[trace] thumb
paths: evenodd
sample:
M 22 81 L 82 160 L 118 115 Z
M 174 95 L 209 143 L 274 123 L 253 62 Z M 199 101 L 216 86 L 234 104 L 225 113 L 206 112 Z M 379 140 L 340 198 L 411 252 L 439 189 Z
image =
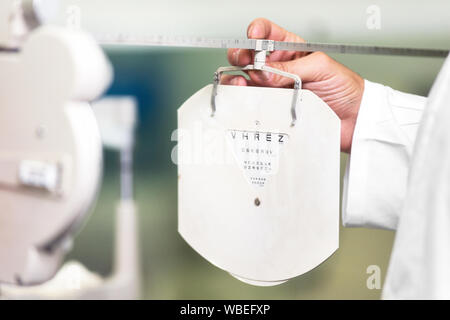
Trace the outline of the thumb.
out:
M 332 63 L 332 59 L 322 52 L 316 52 L 294 60 L 287 61 L 269 62 L 265 65 L 279 70 L 299 76 L 303 82 L 313 82 L 323 80 L 333 67 Z M 265 71 L 253 71 L 249 73 L 250 78 L 258 85 L 262 86 L 279 87 L 288 87 L 293 85 L 294 80 L 281 75 L 276 74 Z

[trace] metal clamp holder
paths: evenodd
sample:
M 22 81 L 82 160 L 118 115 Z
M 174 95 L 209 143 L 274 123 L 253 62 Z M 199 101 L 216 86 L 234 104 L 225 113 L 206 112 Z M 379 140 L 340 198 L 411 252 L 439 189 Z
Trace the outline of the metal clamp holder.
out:
M 218 68 L 214 75 L 213 88 L 211 98 L 211 108 L 212 110 L 211 117 L 214 117 L 216 110 L 216 97 L 222 73 L 228 72 L 257 70 L 264 71 L 280 75 L 294 80 L 294 89 L 293 98 L 291 106 L 291 115 L 292 119 L 291 126 L 295 125 L 297 118 L 296 110 L 298 95 L 302 85 L 301 78 L 297 75 L 266 66 L 265 64 L 267 52 L 274 51 L 274 40 L 256 40 L 254 64 L 242 67 L 232 66 Z

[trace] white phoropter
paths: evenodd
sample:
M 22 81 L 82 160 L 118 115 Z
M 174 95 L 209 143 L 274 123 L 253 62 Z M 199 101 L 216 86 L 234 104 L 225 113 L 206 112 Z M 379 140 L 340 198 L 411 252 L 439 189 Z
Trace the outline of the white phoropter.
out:
M 115 247 L 113 267 L 113 274 L 106 278 L 100 276 L 90 271 L 77 261 L 70 261 L 64 264 L 59 272 L 49 281 L 41 285 L 27 287 L 7 285 L 0 286 L 0 299 L 135 299 L 139 297 L 140 268 L 139 267 L 137 220 L 136 207 L 133 197 L 132 157 L 134 141 L 134 131 L 136 120 L 137 105 L 134 97 L 122 96 L 109 96 L 93 103 L 92 106 L 98 122 L 103 143 L 106 148 L 120 152 L 120 175 L 121 195 L 116 209 L 115 220 Z
M 1 46 L 8 49 L 0 53 L 0 176 L 0 261 L 4 261 L 0 269 L 0 283 L 27 285 L 46 282 L 58 269 L 75 231 L 79 228 L 95 197 L 102 168 L 102 146 L 95 116 L 88 102 L 104 92 L 112 79 L 112 68 L 98 44 L 87 34 L 56 27 L 41 27 L 32 32 L 21 33 L 28 25 L 21 12 L 5 8 L 2 0 L 1 16 L 10 24 L 5 24 L 9 31 L 0 41 Z
M 112 70 L 103 52 L 88 34 L 55 27 L 38 27 L 52 1 L 10 1 L 0 2 L 0 63 L 2 70 L 0 77 L 0 201 L 3 209 L 0 213 L 0 261 L 8 261 L 0 266 L 0 298 L 101 298 L 126 299 L 138 297 L 139 273 L 137 246 L 136 210 L 132 194 L 132 156 L 136 108 L 136 100 L 126 97 L 105 99 L 95 105 L 100 132 L 93 111 L 88 102 L 101 94 L 109 84 L 112 77 Z M 76 262 L 67 263 L 53 279 L 43 285 L 35 285 L 49 280 L 58 270 L 74 236 L 95 198 L 102 166 L 100 133 L 106 147 L 121 151 L 121 197 L 116 214 L 116 250 L 113 276 L 103 280 Z

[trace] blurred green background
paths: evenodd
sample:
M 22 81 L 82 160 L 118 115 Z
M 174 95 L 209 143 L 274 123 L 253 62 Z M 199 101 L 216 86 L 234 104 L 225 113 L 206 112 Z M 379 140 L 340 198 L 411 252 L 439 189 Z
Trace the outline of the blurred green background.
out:
M 177 169 L 171 160 L 171 152 L 177 142 L 171 141 L 171 134 L 176 128 L 176 109 L 190 96 L 211 81 L 216 68 L 227 64 L 224 50 L 184 49 L 150 49 L 142 48 L 114 49 L 108 48 L 107 53 L 115 69 L 115 80 L 108 94 L 135 95 L 139 104 L 139 122 L 135 155 L 135 194 L 138 207 L 142 266 L 142 297 L 146 299 L 379 299 L 382 290 L 369 290 L 366 285 L 368 275 L 365 270 L 371 265 L 379 265 L 384 280 L 394 237 L 393 231 L 340 228 L 340 249 L 320 266 L 308 273 L 276 287 L 255 287 L 242 283 L 203 259 L 186 244 L 177 232 Z M 433 15 L 423 16 L 420 8 L 411 5 L 415 15 L 407 17 L 410 7 L 384 12 L 388 28 L 377 34 L 365 29 L 365 8 L 372 2 L 362 1 L 359 7 L 361 17 L 351 23 L 361 23 L 360 29 L 353 36 L 350 21 L 341 34 L 331 27 L 336 21 L 345 26 L 346 14 L 344 8 L 355 9 L 355 1 L 334 12 L 336 5 L 327 0 L 328 6 L 321 9 L 322 19 L 310 20 L 311 28 L 302 33 L 307 39 L 319 41 L 438 47 L 450 47 L 449 34 L 433 32 Z M 105 150 L 105 165 L 102 189 L 92 216 L 76 239 L 74 249 L 66 259 L 78 259 L 92 270 L 104 275 L 110 275 L 113 261 L 114 211 L 119 195 L 118 154 Z M 422 95 L 427 94 L 442 64 L 442 59 L 348 55 L 332 55 L 336 59 L 370 80 L 388 85 L 399 90 Z M 262 15 L 271 18 L 270 7 L 264 12 L 246 12 L 245 17 L 241 14 L 230 28 L 238 30 L 240 36 L 245 34 L 246 25 L 252 18 Z M 104 12 L 87 10 L 87 29 L 103 29 L 101 23 L 95 25 L 94 20 L 105 21 Z M 210 24 L 203 24 L 204 34 L 229 35 L 237 37 L 237 31 L 227 33 L 221 17 L 216 32 Z M 280 25 L 296 26 L 293 14 L 288 12 L 285 24 L 282 11 L 272 10 Z M 176 15 L 166 19 L 172 23 L 165 34 L 175 33 L 184 27 L 176 24 Z M 395 26 L 404 33 L 389 32 L 389 26 Z M 184 34 L 197 30 L 188 23 Z M 342 154 L 342 174 L 348 157 Z M 394 21 L 410 21 L 410 24 L 396 25 Z M 86 1 L 72 1 L 81 6 L 88 6 Z M 137 28 L 146 23 L 139 20 L 133 24 Z M 426 23 L 430 25 L 429 30 L 418 28 Z M 409 31 L 411 25 L 416 25 L 415 32 Z M 100 1 L 93 1 L 94 5 L 101 6 Z M 129 22 L 133 16 L 127 12 Z M 301 32 L 300 26 L 293 31 Z M 427 18 L 425 22 L 416 17 Z M 436 19 L 441 25 L 447 23 Z M 216 12 L 213 6 L 209 13 Z M 434 7 L 437 13 L 440 7 Z M 123 20 L 125 16 L 117 14 Z

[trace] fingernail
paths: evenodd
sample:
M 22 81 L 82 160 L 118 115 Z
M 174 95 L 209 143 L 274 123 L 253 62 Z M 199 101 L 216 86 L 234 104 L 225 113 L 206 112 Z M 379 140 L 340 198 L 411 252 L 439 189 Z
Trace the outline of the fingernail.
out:
M 254 25 L 253 25 L 249 27 L 247 35 L 248 38 L 251 38 L 252 34 L 253 36 Z
M 238 64 L 239 59 L 240 49 L 236 49 L 238 50 L 235 50 L 233 54 L 233 58 L 234 64 Z
M 237 78 L 232 78 L 234 79 L 231 79 L 230 83 L 231 85 L 235 85 L 235 86 L 239 85 L 239 82 Z

